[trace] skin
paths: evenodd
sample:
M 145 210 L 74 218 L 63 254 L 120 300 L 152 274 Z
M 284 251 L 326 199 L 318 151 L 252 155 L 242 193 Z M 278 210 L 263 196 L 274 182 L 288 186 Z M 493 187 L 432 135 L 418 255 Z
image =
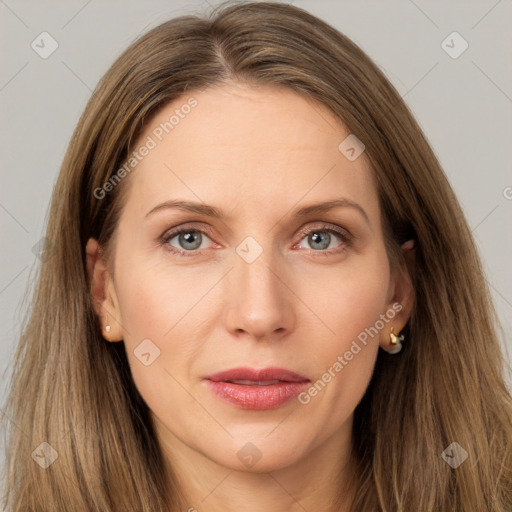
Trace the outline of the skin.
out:
M 289 90 L 230 83 L 187 95 L 165 106 L 148 124 L 136 147 L 192 95 L 199 103 L 137 166 L 121 186 L 130 186 L 118 226 L 113 262 L 104 262 L 94 238 L 86 246 L 94 300 L 103 326 L 112 326 L 105 338 L 112 342 L 124 340 L 134 382 L 151 411 L 166 463 L 178 476 L 186 507 L 202 512 L 327 510 L 340 482 L 354 470 L 349 456 L 354 410 L 368 386 L 380 346 L 388 348 L 390 328 L 400 332 L 408 320 L 413 303 L 413 290 L 407 269 L 391 274 L 382 232 L 377 192 L 365 154 L 350 162 L 337 148 L 350 133 L 328 109 Z M 221 400 L 204 385 L 203 376 L 242 365 L 258 368 L 277 366 L 292 370 L 316 382 L 358 336 L 396 303 L 403 307 L 322 390 L 305 405 L 294 399 L 277 409 L 266 411 L 244 410 Z M 222 219 L 166 208 L 145 217 L 157 204 L 177 198 L 210 204 L 226 212 Z M 203 233 L 200 249 L 192 257 L 171 253 L 165 245 L 191 252 L 192 243 L 174 236 L 166 242 L 159 241 L 166 230 L 183 225 L 193 230 L 211 229 L 211 234 Z M 302 218 L 292 214 L 295 208 L 343 197 L 360 204 L 369 221 L 354 207 L 341 207 Z M 246 262 L 235 250 L 248 235 L 254 238 L 264 251 L 253 263 Z M 160 355 L 147 367 L 133 353 L 146 337 L 160 349 Z M 262 456 L 256 464 L 248 468 L 236 454 L 250 441 Z M 348 244 L 334 233 L 323 232 L 325 222 L 349 231 L 353 239 Z M 313 231 L 325 234 L 317 243 L 307 235 Z

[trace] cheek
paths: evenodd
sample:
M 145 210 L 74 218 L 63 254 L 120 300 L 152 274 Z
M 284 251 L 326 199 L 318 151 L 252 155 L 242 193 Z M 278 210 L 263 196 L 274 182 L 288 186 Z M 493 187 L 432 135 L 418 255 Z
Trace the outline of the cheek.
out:
M 208 322 L 220 316 L 212 310 L 220 307 L 220 303 L 214 304 L 216 298 L 218 302 L 222 298 L 209 290 L 214 288 L 222 272 L 216 273 L 206 267 L 202 271 L 188 267 L 175 267 L 159 255 L 152 259 L 134 254 L 117 263 L 116 272 L 116 290 L 124 333 L 124 342 L 134 382 L 147 404 L 154 410 L 163 406 L 190 407 L 194 403 L 186 403 L 190 398 L 179 384 L 189 382 L 195 371 L 195 364 L 204 346 L 204 341 L 209 328 Z
M 116 289 L 124 327 L 127 335 L 124 341 L 131 345 L 135 345 L 145 338 L 150 338 L 160 345 L 163 339 L 172 339 L 175 332 L 188 322 L 190 311 L 206 290 L 202 279 L 197 277 L 197 272 L 173 266 L 172 262 L 166 259 L 163 249 L 142 249 L 138 251 L 125 251 L 126 257 L 117 259 L 116 266 L 117 283 Z M 147 244 L 139 234 L 140 240 L 139 245 Z
M 183 338 L 175 335 L 184 321 L 179 321 L 184 314 L 183 307 L 183 290 L 180 282 L 163 275 L 153 266 L 149 266 L 135 257 L 127 257 L 116 265 L 116 290 L 120 313 L 120 318 L 124 333 L 124 342 L 133 377 L 137 387 L 146 401 L 151 402 L 153 397 L 158 396 L 158 382 L 168 380 L 169 376 L 165 371 L 170 352 L 177 363 L 184 351 L 178 346 Z M 166 346 L 166 340 L 174 339 L 172 349 Z
M 382 328 L 390 321 L 391 315 L 386 316 L 386 307 L 390 277 L 386 255 L 375 256 L 353 260 L 354 264 L 341 264 L 337 270 L 330 270 L 328 277 L 320 275 L 318 271 L 308 276 L 302 287 L 302 297 L 308 297 L 303 301 L 312 305 L 323 325 L 317 332 L 326 332 L 325 336 L 316 335 L 315 351 L 310 350 L 311 360 L 316 368 L 315 380 L 303 400 L 316 410 L 329 411 L 330 420 L 336 419 L 333 425 L 343 421 L 348 413 L 354 409 L 364 394 L 371 378 L 377 355 Z
M 125 341 L 132 345 L 145 338 L 156 339 L 161 339 L 164 333 L 172 327 L 173 313 L 176 309 L 176 301 L 179 296 L 179 291 L 176 286 L 163 287 L 156 281 L 154 276 L 146 276 L 134 272 L 131 276 L 125 278 L 119 288 L 118 297 L 123 325 L 126 332 Z
M 388 297 L 390 275 L 386 255 L 379 252 L 364 257 L 360 256 L 353 256 L 335 266 L 324 268 L 320 267 L 316 268 L 311 267 L 299 271 L 298 275 L 302 276 L 295 289 L 298 295 L 324 325 L 322 332 L 326 333 L 326 337 L 336 340 L 335 344 L 339 350 L 347 342 L 358 336 L 360 332 L 373 325 L 384 311 Z

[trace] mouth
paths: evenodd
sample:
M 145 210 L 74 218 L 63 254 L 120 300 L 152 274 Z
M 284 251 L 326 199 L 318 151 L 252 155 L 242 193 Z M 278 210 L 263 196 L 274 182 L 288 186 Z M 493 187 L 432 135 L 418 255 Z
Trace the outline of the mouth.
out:
M 295 372 L 280 368 L 267 368 L 259 370 L 248 368 L 237 368 L 217 373 L 204 378 L 207 387 L 221 400 L 242 409 L 259 410 L 267 410 L 279 408 L 296 396 L 307 387 L 310 382 L 309 379 Z
M 309 382 L 308 378 L 293 371 L 281 368 L 271 367 L 260 369 L 254 369 L 246 367 L 240 367 L 205 376 L 205 379 L 215 382 L 226 382 L 239 383 L 242 385 L 252 385 L 255 383 L 261 383 L 261 385 L 271 385 L 280 382 Z
M 229 381 L 224 381 L 224 382 L 242 385 L 253 386 L 266 386 L 278 384 L 282 382 L 286 382 L 287 381 L 276 380 L 262 381 L 240 380 L 227 380 Z

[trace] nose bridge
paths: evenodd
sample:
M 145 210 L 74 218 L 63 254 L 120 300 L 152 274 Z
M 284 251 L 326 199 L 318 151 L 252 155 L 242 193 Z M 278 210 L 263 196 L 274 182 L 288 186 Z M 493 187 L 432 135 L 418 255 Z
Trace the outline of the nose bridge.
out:
M 267 300 L 271 300 L 283 290 L 279 290 L 276 266 L 276 262 L 277 258 L 271 254 L 272 250 L 266 250 L 254 259 L 254 261 L 249 262 L 240 257 L 240 261 L 237 262 L 236 269 L 236 277 L 240 280 L 244 290 L 248 292 L 253 291 L 263 298 Z
M 269 336 L 277 330 L 286 330 L 291 328 L 292 314 L 289 293 L 284 283 L 283 266 L 278 254 L 272 250 L 271 244 L 265 247 L 253 238 L 248 236 L 236 249 L 234 268 L 231 277 L 229 308 L 228 316 L 230 328 L 236 330 L 243 330 L 258 338 L 263 338 Z

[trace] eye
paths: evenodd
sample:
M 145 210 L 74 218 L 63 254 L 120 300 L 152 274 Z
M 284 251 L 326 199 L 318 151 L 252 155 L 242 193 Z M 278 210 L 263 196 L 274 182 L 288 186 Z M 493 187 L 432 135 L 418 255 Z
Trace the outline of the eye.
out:
M 345 250 L 350 245 L 351 239 L 350 235 L 345 231 L 343 229 L 331 224 L 323 224 L 323 225 L 307 229 L 299 234 L 304 237 L 300 241 L 305 240 L 313 251 L 330 254 L 333 252 L 339 252 Z M 306 249 L 309 247 L 303 247 L 300 242 L 297 247 Z M 336 238 L 342 242 L 336 245 Z
M 206 247 L 203 246 L 204 238 L 209 238 L 204 230 L 183 227 L 170 232 L 164 235 L 162 242 L 172 252 L 187 256 L 196 254 Z M 175 243 L 177 247 L 171 243 L 175 239 L 176 239 Z

